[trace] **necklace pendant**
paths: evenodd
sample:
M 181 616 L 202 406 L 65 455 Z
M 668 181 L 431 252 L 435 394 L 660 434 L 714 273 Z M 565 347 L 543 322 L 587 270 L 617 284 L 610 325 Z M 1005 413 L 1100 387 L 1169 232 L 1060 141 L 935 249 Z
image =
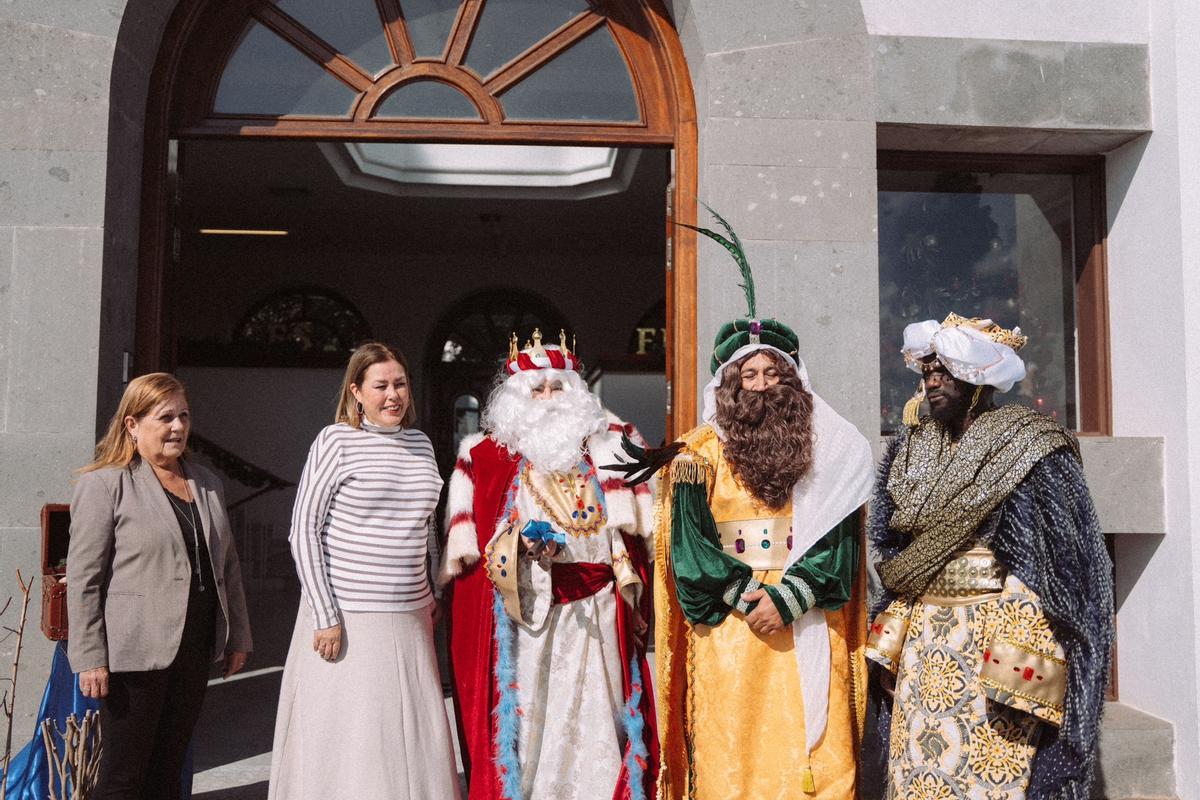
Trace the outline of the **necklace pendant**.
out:
M 200 584 L 198 588 L 199 593 L 200 592 L 205 592 L 206 588 L 204 584 Z

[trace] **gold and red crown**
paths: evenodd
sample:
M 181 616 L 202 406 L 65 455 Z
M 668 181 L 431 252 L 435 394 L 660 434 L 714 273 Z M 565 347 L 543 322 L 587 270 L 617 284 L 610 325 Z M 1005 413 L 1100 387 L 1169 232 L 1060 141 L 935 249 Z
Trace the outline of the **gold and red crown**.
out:
M 506 365 L 507 372 L 511 375 L 521 371 L 528 371 L 550 369 L 581 371 L 582 363 L 567 344 L 565 331 L 560 330 L 559 345 L 543 344 L 541 330 L 535 328 L 531 339 L 526 342 L 524 348 L 518 350 L 518 338 L 515 332 L 511 334 L 509 355 Z

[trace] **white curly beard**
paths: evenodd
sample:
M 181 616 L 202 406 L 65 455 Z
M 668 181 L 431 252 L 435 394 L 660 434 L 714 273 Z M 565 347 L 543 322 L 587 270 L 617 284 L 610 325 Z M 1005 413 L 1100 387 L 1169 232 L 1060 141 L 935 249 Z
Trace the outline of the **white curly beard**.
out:
M 498 443 L 528 459 L 537 469 L 549 472 L 566 472 L 581 460 L 585 439 L 606 429 L 606 418 L 599 399 L 591 393 L 576 371 L 547 369 L 535 371 L 520 372 L 505 379 L 492 390 L 482 418 L 483 427 Z M 536 399 L 531 394 L 534 387 L 547 380 L 560 380 L 563 385 L 562 393 L 550 399 Z

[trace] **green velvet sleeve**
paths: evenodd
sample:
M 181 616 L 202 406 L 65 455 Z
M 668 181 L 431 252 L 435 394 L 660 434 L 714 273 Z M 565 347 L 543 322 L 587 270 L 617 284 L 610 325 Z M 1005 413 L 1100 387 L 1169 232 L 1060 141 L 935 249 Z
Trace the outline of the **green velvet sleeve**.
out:
M 672 503 L 671 534 L 671 565 L 679 603 L 687 619 L 694 624 L 717 625 L 723 620 L 740 599 L 740 595 L 753 580 L 750 567 L 724 553 L 721 547 L 715 521 L 709 508 L 705 483 L 675 482 Z M 735 601 L 731 603 L 726 597 L 733 597 Z
M 809 549 L 805 556 L 786 570 L 780 584 L 766 587 L 769 595 L 787 625 L 813 606 L 828 610 L 837 610 L 850 599 L 860 555 L 860 546 L 858 532 L 858 510 L 844 519 Z

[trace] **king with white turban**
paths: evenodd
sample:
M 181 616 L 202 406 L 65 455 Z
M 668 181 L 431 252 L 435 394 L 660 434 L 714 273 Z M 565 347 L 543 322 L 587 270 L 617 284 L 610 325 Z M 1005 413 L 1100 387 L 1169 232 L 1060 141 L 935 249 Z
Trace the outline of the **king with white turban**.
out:
M 881 582 L 866 655 L 877 664 L 878 737 L 872 750 L 885 756 L 888 798 L 951 797 L 973 800 L 1087 800 L 1112 640 L 1112 567 L 1086 484 L 1075 437 L 1050 417 L 1019 405 L 995 405 L 994 393 L 1008 391 L 1027 372 L 1018 351 L 1028 338 L 991 322 L 952 314 L 940 323 L 930 319 L 904 329 L 902 355 L 909 368 L 922 375 L 921 387 L 905 409 L 905 426 L 886 449 L 871 506 L 870 540 L 883 560 L 876 565 Z M 930 414 L 919 415 L 921 403 L 928 402 Z

